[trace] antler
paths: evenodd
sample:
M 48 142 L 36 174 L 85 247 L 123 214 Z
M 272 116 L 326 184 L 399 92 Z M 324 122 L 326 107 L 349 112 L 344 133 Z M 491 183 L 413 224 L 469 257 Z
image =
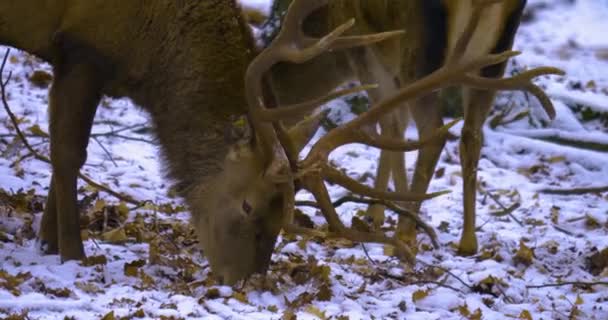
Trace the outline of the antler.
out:
M 371 44 L 402 34 L 402 30 L 363 36 L 342 37 L 341 35 L 354 25 L 354 18 L 347 22 L 320 39 L 311 38 L 303 34 L 301 27 L 303 20 L 315 10 L 327 4 L 328 0 L 312 0 L 302 1 L 296 0 L 290 5 L 284 21 L 282 29 L 270 46 L 256 57 L 247 70 L 246 79 L 246 87 L 250 119 L 265 152 L 273 157 L 266 173 L 281 182 L 285 203 L 285 229 L 295 231 L 304 231 L 292 224 L 295 194 L 295 178 L 301 183 L 306 180 L 307 189 L 313 193 L 335 235 L 357 241 L 389 243 L 395 245 L 404 256 L 411 260 L 413 256 L 404 245 L 380 233 L 365 233 L 346 228 L 339 219 L 333 208 L 322 178 L 316 173 L 317 169 L 312 167 L 298 169 L 297 160 L 298 155 L 290 151 L 291 143 L 281 124 L 281 120 L 296 116 L 303 116 L 309 114 L 323 103 L 334 98 L 355 92 L 374 88 L 370 84 L 352 89 L 332 92 L 321 98 L 306 102 L 274 109 L 268 109 L 263 98 L 263 75 L 275 64 L 281 61 L 301 63 L 316 57 L 324 52 Z M 403 194 L 376 191 L 349 178 L 338 171 L 324 168 L 326 180 L 336 182 L 361 195 L 400 201 L 420 201 L 444 194 L 443 192 L 425 195 Z M 361 142 L 376 146 L 402 150 L 412 150 L 420 147 L 421 143 L 384 140 L 379 136 L 368 136 L 360 135 Z M 293 175 L 294 171 L 298 171 L 297 177 Z
M 369 36 L 341 37 L 344 32 L 353 25 L 354 21 L 350 20 L 321 39 L 313 39 L 303 35 L 300 27 L 305 17 L 328 2 L 328 0 L 294 0 L 287 13 L 283 28 L 273 43 L 255 59 L 248 69 L 246 82 L 251 121 L 267 151 L 275 157 L 270 167 L 284 175 L 284 186 L 286 221 L 283 229 L 300 232 L 304 229 L 291 225 L 295 205 L 294 182 L 298 181 L 300 186 L 313 194 L 334 235 L 361 242 L 374 242 L 394 245 L 399 257 L 413 262 L 414 256 L 406 246 L 396 237 L 389 237 L 380 232 L 362 232 L 345 227 L 338 216 L 323 181 L 335 183 L 355 193 L 369 198 L 394 201 L 420 201 L 441 195 L 446 192 L 427 194 L 401 194 L 377 191 L 358 182 L 329 165 L 328 157 L 331 152 L 340 146 L 352 143 L 362 143 L 378 148 L 394 151 L 407 151 L 416 149 L 435 139 L 442 139 L 448 134 L 448 130 L 460 120 L 454 121 L 439 129 L 435 135 L 425 141 L 412 141 L 382 137 L 363 128 L 376 124 L 382 116 L 401 106 L 404 101 L 416 99 L 447 86 L 464 85 L 481 89 L 504 90 L 525 90 L 537 97 L 549 115 L 554 116 L 555 112 L 550 100 L 540 88 L 531 82 L 540 75 L 563 74 L 561 70 L 554 68 L 536 68 L 507 79 L 487 79 L 473 74 L 480 69 L 503 62 L 519 53 L 512 51 L 482 56 L 468 61 L 461 55 L 455 55 L 448 58 L 444 66 L 431 74 L 403 88 L 392 97 L 381 102 L 353 120 L 329 132 L 317 142 L 304 160 L 297 162 L 297 156 L 288 151 L 290 143 L 280 121 L 293 116 L 307 114 L 318 107 L 319 103 L 345 93 L 339 91 L 317 100 L 275 109 L 267 109 L 262 98 L 262 75 L 280 60 L 299 63 L 313 58 L 323 52 L 373 43 L 400 34 L 400 31 L 388 32 Z M 479 12 L 486 6 L 498 0 L 476 0 L 474 19 L 470 20 L 457 46 L 466 48 L 479 21 Z M 358 87 L 354 91 L 363 90 L 367 87 Z M 320 234 L 310 230 L 309 234 Z M 433 233 L 428 233 L 434 241 Z

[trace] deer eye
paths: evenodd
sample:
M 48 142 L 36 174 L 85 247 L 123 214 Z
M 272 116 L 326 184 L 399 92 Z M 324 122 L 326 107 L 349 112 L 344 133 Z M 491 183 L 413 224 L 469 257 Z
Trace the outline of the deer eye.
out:
M 245 199 L 242 204 L 242 208 L 245 213 L 249 215 L 250 214 L 252 210 L 252 207 Z

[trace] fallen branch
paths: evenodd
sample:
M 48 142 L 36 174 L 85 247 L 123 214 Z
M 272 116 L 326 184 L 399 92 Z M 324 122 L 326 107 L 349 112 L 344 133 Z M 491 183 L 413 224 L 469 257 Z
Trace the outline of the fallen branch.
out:
M 431 280 L 425 280 L 407 281 L 405 276 L 397 276 L 390 274 L 387 270 L 381 269 L 376 274 L 381 277 L 399 282 L 403 285 L 419 285 L 417 286 L 426 285 L 436 285 L 437 287 L 441 287 L 449 289 L 462 294 L 465 292 L 455 287 L 445 284 L 444 282 Z M 471 289 L 471 287 L 468 288 Z
M 604 186 L 602 187 L 591 187 L 583 188 L 561 189 L 550 189 L 550 188 L 538 190 L 541 193 L 559 195 L 580 195 L 592 193 L 599 193 L 608 192 L 608 186 Z

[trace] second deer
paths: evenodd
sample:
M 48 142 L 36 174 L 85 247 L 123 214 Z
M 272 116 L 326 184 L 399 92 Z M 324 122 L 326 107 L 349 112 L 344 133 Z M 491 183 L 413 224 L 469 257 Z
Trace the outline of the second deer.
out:
M 335 0 L 305 21 L 304 29 L 308 36 L 319 36 L 355 16 L 357 23 L 347 34 L 356 35 L 404 29 L 403 35 L 374 45 L 327 53 L 303 65 L 278 64 L 272 71 L 273 85 L 280 101 L 293 101 L 315 96 L 327 88 L 351 80 L 357 80 L 365 84 L 377 84 L 378 88 L 368 90 L 370 101 L 377 103 L 389 98 L 402 88 L 423 76 L 433 72 L 453 59 L 473 60 L 488 54 L 510 50 L 525 6 L 526 0 L 419 0 L 413 1 L 391 0 Z M 465 113 L 460 145 L 460 156 L 463 179 L 464 225 L 458 251 L 463 255 L 475 254 L 478 248 L 475 225 L 477 169 L 482 141 L 482 126 L 494 102 L 495 92 L 491 90 L 481 90 L 471 87 L 462 87 L 462 107 Z M 386 190 L 391 176 L 397 192 L 425 193 L 427 189 L 446 141 L 435 138 L 420 149 L 412 181 L 408 186 L 403 152 L 381 150 L 375 186 L 379 190 Z M 421 139 L 429 139 L 443 123 L 441 99 L 436 91 L 409 103 L 409 109 Z M 379 121 L 382 135 L 397 139 L 403 137 L 408 120 L 407 106 L 403 105 Z M 416 231 L 414 223 L 408 218 L 400 217 L 398 230 L 401 238 L 415 244 Z M 503 76 L 506 63 L 501 62 L 474 72 L 478 77 L 499 78 Z M 370 206 L 368 212 L 378 225 L 382 225 L 384 206 Z M 547 100 L 542 103 L 550 119 L 556 115 Z M 407 205 L 414 211 L 420 210 L 420 201 Z M 458 42 L 465 33 L 471 35 L 468 42 Z M 523 89 L 536 90 L 529 86 Z M 375 124 L 370 127 L 375 132 Z

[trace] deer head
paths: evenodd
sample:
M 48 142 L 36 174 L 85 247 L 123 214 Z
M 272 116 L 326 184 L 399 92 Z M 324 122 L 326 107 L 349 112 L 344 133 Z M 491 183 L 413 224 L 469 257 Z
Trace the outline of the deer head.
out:
M 222 283 L 232 284 L 254 273 L 265 273 L 268 267 L 277 237 L 284 223 L 284 214 L 285 200 L 280 185 L 269 171 L 267 166 L 271 158 L 262 148 L 255 134 L 245 133 L 229 150 L 224 160 L 221 173 L 190 191 L 187 197 L 193 212 L 193 223 L 202 249 L 209 262 L 214 273 Z M 320 124 L 321 114 L 302 121 L 288 132 L 296 151 L 299 152 L 313 136 Z

